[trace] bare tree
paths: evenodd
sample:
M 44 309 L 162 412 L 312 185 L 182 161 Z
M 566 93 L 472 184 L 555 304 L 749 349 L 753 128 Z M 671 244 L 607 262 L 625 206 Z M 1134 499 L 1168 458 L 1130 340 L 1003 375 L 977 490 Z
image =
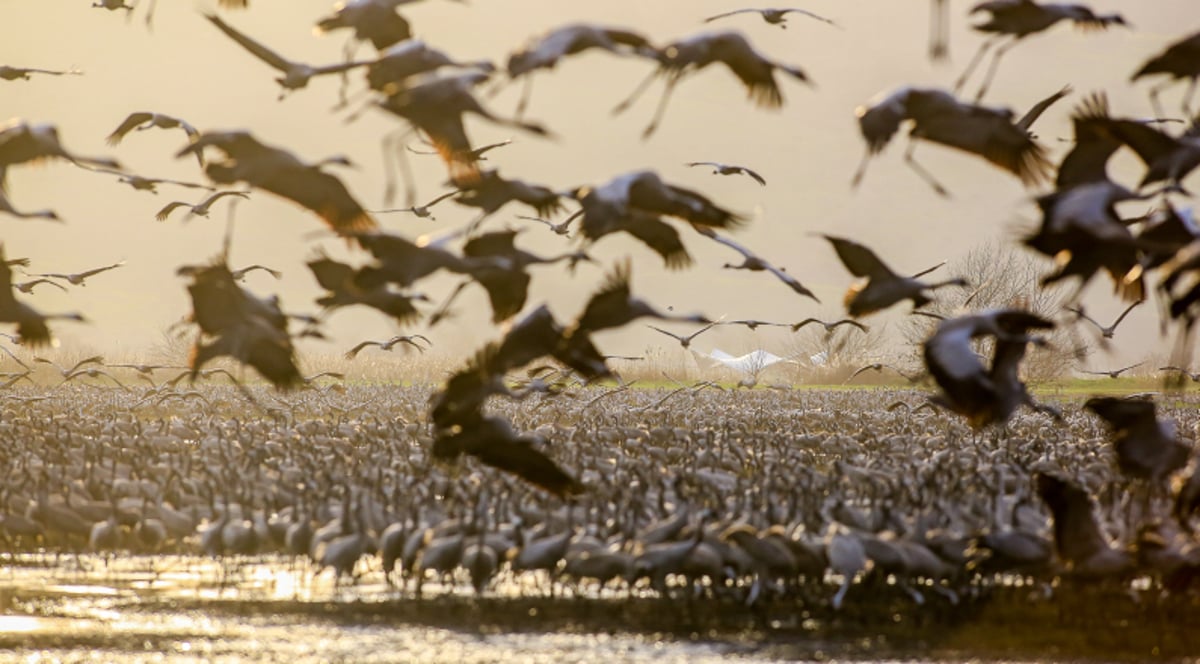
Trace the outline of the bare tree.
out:
M 859 368 L 868 363 L 888 361 L 893 353 L 894 346 L 887 342 L 886 323 L 872 326 L 865 332 L 855 327 L 841 326 L 828 333 L 818 326 L 809 326 L 795 333 L 788 350 L 788 357 L 795 361 L 794 368 L 798 382 L 821 384 L 843 383 Z
M 951 273 L 966 279 L 971 285 L 966 288 L 947 292 L 935 302 L 924 308 L 924 312 L 947 318 L 997 308 L 1020 308 L 1050 319 L 1064 321 L 1062 314 L 1071 297 L 1071 289 L 1060 285 L 1044 288 L 1039 283 L 1044 266 L 1039 258 L 1011 246 L 992 241 L 978 246 L 946 267 Z M 1023 365 L 1026 380 L 1035 381 L 1051 380 L 1066 375 L 1092 351 L 1087 342 L 1071 325 L 1063 324 L 1045 336 L 1050 343 L 1044 347 L 1031 347 Z M 920 345 L 931 335 L 939 320 L 934 316 L 911 316 L 902 325 L 904 336 L 913 348 L 910 364 L 920 366 Z M 979 352 L 989 352 L 988 342 L 981 342 Z

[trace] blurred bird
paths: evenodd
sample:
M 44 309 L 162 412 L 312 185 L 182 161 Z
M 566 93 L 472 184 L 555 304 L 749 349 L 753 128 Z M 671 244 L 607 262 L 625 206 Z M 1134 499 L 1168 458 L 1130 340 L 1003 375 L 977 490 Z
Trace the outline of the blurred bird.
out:
M 783 97 L 773 74 L 777 69 L 798 80 L 808 82 L 808 76 L 799 68 L 778 63 L 758 54 L 741 34 L 734 32 L 701 33 L 675 42 L 660 49 L 658 53 L 659 69 L 643 80 L 630 96 L 617 105 L 612 112 L 621 113 L 633 103 L 656 77 L 663 76 L 666 80 L 664 90 L 650 122 L 642 133 L 644 139 L 656 130 L 674 88 L 688 73 L 697 72 L 714 63 L 722 63 L 746 86 L 749 97 L 760 107 L 777 108 L 783 104 Z
M 1081 372 L 1086 374 L 1093 375 L 1107 376 L 1111 379 L 1115 379 L 1119 378 L 1121 374 L 1144 364 L 1144 362 L 1140 362 L 1133 365 L 1130 365 L 1112 370 L 1095 371 L 1083 370 Z
M 928 171 L 914 160 L 915 139 L 923 139 L 975 154 L 1019 177 L 1026 186 L 1034 186 L 1047 179 L 1050 166 L 1042 148 L 1033 140 L 1025 127 L 1016 126 L 1011 110 L 986 107 L 960 102 L 951 94 L 941 90 L 904 87 L 870 105 L 859 106 L 856 110 L 861 132 L 867 143 L 866 153 L 852 180 L 852 187 L 859 185 L 871 157 L 883 150 L 905 120 L 913 120 L 909 146 L 905 154 L 905 162 L 940 195 L 947 196 L 948 192 Z
M 740 253 L 744 259 L 741 264 L 725 263 L 722 268 L 729 269 L 738 269 L 752 271 L 767 271 L 784 283 L 796 293 L 810 298 L 819 303 L 819 299 L 812 292 L 784 270 L 773 265 L 754 253 L 731 240 L 718 234 L 711 228 L 699 226 L 693 228 L 701 234 Z
M 188 289 L 194 307 L 190 318 L 200 329 L 189 356 L 190 378 L 194 380 L 205 363 L 217 357 L 226 355 L 251 366 L 279 389 L 288 389 L 300 386 L 303 380 L 295 363 L 295 352 L 287 330 L 287 318 L 280 309 L 276 298 L 259 299 L 238 286 L 224 260 L 220 259 L 207 265 L 181 267 L 178 273 L 191 279 Z
M 1127 477 L 1149 481 L 1152 487 L 1165 488 L 1165 480 L 1186 465 L 1191 451 L 1189 446 L 1180 441 L 1174 422 L 1158 420 L 1156 414 L 1156 406 L 1153 401 L 1110 397 L 1094 397 L 1085 402 L 1085 407 L 1102 418 L 1112 429 L 1118 469 Z
M 122 261 L 117 263 L 76 273 L 67 274 L 57 273 L 32 274 L 30 276 L 64 280 L 75 286 L 86 286 L 85 281 L 92 276 L 121 267 L 126 263 Z
M 0 323 L 16 323 L 21 345 L 27 344 L 33 348 L 51 345 L 52 339 L 46 321 L 52 319 L 85 320 L 82 316 L 76 313 L 46 315 L 38 312 L 22 302 L 17 301 L 13 293 L 12 271 L 4 257 L 4 246 L 0 243 Z
M 196 204 L 192 204 L 181 201 L 174 201 L 167 204 L 156 213 L 155 218 L 159 221 L 165 221 L 176 208 L 187 207 L 189 211 L 184 220 L 197 216 L 207 218 L 212 205 L 222 198 L 228 196 L 236 196 L 243 199 L 249 199 L 249 191 L 224 190 L 215 192 Z
M 344 72 L 357 67 L 368 65 L 371 61 L 355 61 L 323 66 L 314 66 L 299 62 L 288 60 L 227 24 L 215 14 L 204 14 L 211 23 L 257 58 L 280 72 L 281 76 L 275 79 L 283 89 L 279 97 L 281 99 L 290 91 L 306 87 L 310 79 L 316 76 Z
M 6 65 L 0 65 L 0 80 L 29 80 L 31 74 L 43 74 L 56 76 L 67 75 L 82 75 L 82 71 L 76 69 L 66 70 L 51 70 L 35 68 L 30 68 L 14 67 Z
M 335 261 L 325 256 L 321 256 L 306 263 L 320 286 L 330 292 L 317 300 L 317 304 L 328 309 L 332 309 L 355 304 L 362 304 L 381 311 L 403 325 L 416 321 L 421 316 L 420 311 L 414 306 L 413 301 L 429 299 L 422 294 L 404 294 L 391 291 L 384 285 L 364 286 L 358 277 L 359 273 L 349 265 Z
M 779 26 L 782 30 L 787 28 L 787 15 L 791 13 L 797 13 L 836 27 L 837 25 L 834 21 L 816 14 L 807 10 L 795 8 L 779 8 L 759 9 L 747 8 L 730 11 L 705 18 L 704 23 L 739 14 L 748 13 L 758 13 L 766 23 Z
M 598 49 L 621 55 L 634 54 L 654 58 L 655 51 L 646 38 L 638 33 L 624 29 L 603 27 L 589 24 L 570 24 L 550 31 L 529 41 L 526 45 L 509 56 L 507 64 L 507 72 L 511 80 L 521 79 L 525 82 L 516 111 L 516 117 L 522 116 L 528 104 L 532 89 L 532 73 L 540 69 L 552 69 L 562 58 L 592 49 Z
M 1097 522 L 1093 502 L 1088 493 L 1074 483 L 1049 474 L 1037 473 L 1035 479 L 1038 494 L 1050 510 L 1053 516 L 1054 542 L 1058 556 L 1070 572 L 1083 577 L 1103 578 L 1121 574 L 1132 570 L 1133 562 L 1127 552 L 1113 547 Z
M 1169 76 L 1168 80 L 1151 88 L 1149 93 L 1152 104 L 1158 117 L 1164 117 L 1158 97 L 1159 93 L 1168 86 L 1181 79 L 1188 79 L 1188 87 L 1182 98 L 1182 111 L 1185 117 L 1193 117 L 1190 102 L 1194 94 L 1200 73 L 1200 31 L 1170 45 L 1164 52 L 1149 59 L 1131 76 L 1131 83 L 1141 78 L 1160 74 Z
M 691 223 L 692 227 L 732 228 L 744 224 L 744 218 L 717 205 L 698 192 L 665 183 L 654 171 L 644 170 L 619 175 L 601 186 L 576 188 L 571 194 L 580 204 L 582 210 L 581 233 L 589 242 L 618 231 L 628 232 L 661 255 L 669 268 L 676 269 L 687 266 L 692 260 L 674 228 L 661 220 L 659 216 L 673 216 Z
M 1054 322 L 1020 309 L 998 309 L 979 314 L 967 315 L 943 321 L 923 346 L 926 366 L 943 392 L 929 399 L 934 403 L 965 416 L 972 427 L 978 429 L 994 423 L 1004 424 L 1020 406 L 1025 405 L 1041 410 L 1028 393 L 1018 374 L 1020 363 L 1028 343 L 1037 339 L 1028 335 L 1031 330 L 1054 328 Z M 991 366 L 984 365 L 972 346 L 972 340 L 984 336 L 995 338 Z
M 714 168 L 713 174 L 727 175 L 744 174 L 751 178 L 763 186 L 767 185 L 764 179 L 756 172 L 743 166 L 729 165 L 716 162 L 704 161 L 690 162 L 685 164 L 690 167 L 703 166 L 710 166 Z
M 1099 15 L 1082 4 L 1052 3 L 1039 4 L 1033 0 L 993 0 L 978 3 L 971 10 L 971 14 L 985 12 L 991 15 L 986 21 L 972 26 L 974 30 L 992 34 L 983 43 L 955 85 L 956 92 L 962 88 L 987 51 L 1007 37 L 1011 37 L 1010 41 L 997 47 L 984 80 L 975 97 L 976 103 L 983 98 L 998 68 L 999 62 L 1005 53 L 1027 36 L 1043 31 L 1063 20 L 1070 20 L 1083 30 L 1102 30 L 1114 25 L 1128 25 L 1120 14 Z
M 318 20 L 315 31 L 319 34 L 341 29 L 354 29 L 353 39 L 357 41 L 369 41 L 379 52 L 412 38 L 411 26 L 408 21 L 396 11 L 397 5 L 404 4 L 405 0 L 346 0 L 336 4 L 334 13 Z
M 481 462 L 512 474 L 559 497 L 565 497 L 582 492 L 582 485 L 553 461 L 548 455 L 534 447 L 535 439 L 517 434 L 507 420 L 494 416 L 484 416 L 467 425 L 457 425 L 441 433 L 434 439 L 432 451 L 433 457 L 440 460 L 453 460 L 464 454 L 476 457 Z
M 339 235 L 350 235 L 376 229 L 377 224 L 349 192 L 339 178 L 320 170 L 325 163 L 350 164 L 346 157 L 334 157 L 315 164 L 305 164 L 288 151 L 263 144 L 245 131 L 207 132 L 177 153 L 177 157 L 199 152 L 210 146 L 221 150 L 227 157 L 226 161 L 209 163 L 206 167 L 207 176 L 218 184 L 230 184 L 241 181 L 291 200 L 315 213 Z
M 579 331 L 590 333 L 611 328 L 620 327 L 641 317 L 650 317 L 666 320 L 707 324 L 712 321 L 700 315 L 674 315 L 662 312 L 643 300 L 632 295 L 630 283 L 631 271 L 629 259 L 618 263 L 608 275 L 603 285 L 590 299 L 576 322 L 568 332 L 569 336 Z
M 855 318 L 885 309 L 902 300 L 910 299 L 915 310 L 933 301 L 926 293 L 946 286 L 966 286 L 967 282 L 959 277 L 927 285 L 912 277 L 903 277 L 895 273 L 869 249 L 855 241 L 828 235 L 821 235 L 831 243 L 843 264 L 852 275 L 867 279 L 851 286 L 844 298 L 848 313 Z
M 344 354 L 346 359 L 352 359 L 365 348 L 369 346 L 374 346 L 385 351 L 391 351 L 397 344 L 405 344 L 414 348 L 423 354 L 426 348 L 416 342 L 420 339 L 427 344 L 432 345 L 429 339 L 423 335 L 419 334 L 411 335 L 397 335 L 386 341 L 381 342 L 377 341 L 363 341 L 353 347 Z
M 1077 315 L 1077 320 L 1086 320 L 1094 326 L 1100 331 L 1103 338 L 1108 339 L 1112 339 L 1116 329 L 1132 310 L 1143 303 L 1145 300 L 1138 300 L 1127 306 L 1118 316 L 1111 325 L 1105 326 L 1086 314 L 1082 306 L 1076 307 L 1067 306 L 1065 309 Z

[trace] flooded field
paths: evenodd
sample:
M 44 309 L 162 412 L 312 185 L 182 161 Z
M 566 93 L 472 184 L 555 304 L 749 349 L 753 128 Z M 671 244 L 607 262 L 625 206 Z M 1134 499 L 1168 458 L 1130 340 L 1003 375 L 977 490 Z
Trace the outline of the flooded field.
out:
M 34 661 L 117 661 L 455 662 L 885 660 L 1111 661 L 1186 660 L 1200 651 L 1200 587 L 1186 574 L 1195 542 L 1165 526 L 1153 542 L 1180 555 L 1173 566 L 1147 553 L 1143 524 L 1169 522 L 1162 498 L 1143 508 L 1112 468 L 1102 428 L 1064 400 L 1067 424 L 1051 428 L 1043 414 L 1020 415 L 1006 431 L 975 435 L 944 414 L 885 408 L 898 401 L 918 405 L 916 393 L 884 390 L 695 392 L 664 401 L 667 391 L 581 388 L 570 396 L 494 404 L 544 443 L 589 489 L 569 505 L 484 466 L 435 464 L 425 457 L 422 415 L 428 389 L 362 386 L 281 396 L 263 391 L 257 408 L 232 388 L 201 387 L 202 398 L 141 402 L 115 390 L 83 387 L 8 391 L 9 396 L 49 398 L 0 404 L 0 444 L 9 471 L 0 491 L 5 552 L 0 579 L 0 657 Z M 1034 469 L 1066 473 L 1091 490 L 1095 519 L 1136 564 L 1110 574 L 1086 573 L 1054 555 L 1052 521 L 1030 486 Z M 1017 531 L 1050 547 L 1039 560 L 1008 560 L 999 539 Z M 888 549 L 913 541 L 943 561 L 933 568 L 888 559 Z M 1196 421 L 1190 396 L 1178 395 L 1165 410 L 1186 428 Z M 848 569 L 843 549 L 854 542 L 871 552 Z M 769 560 L 762 542 L 785 543 L 783 559 Z M 557 552 L 535 561 L 529 555 L 556 542 Z M 448 542 L 456 550 L 451 563 L 437 557 Z M 608 573 L 586 565 L 609 560 Z

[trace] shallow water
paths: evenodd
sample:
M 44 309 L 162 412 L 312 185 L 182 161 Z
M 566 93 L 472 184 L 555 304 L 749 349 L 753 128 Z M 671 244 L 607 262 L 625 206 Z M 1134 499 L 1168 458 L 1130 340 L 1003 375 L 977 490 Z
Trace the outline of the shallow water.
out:
M 750 610 L 735 602 L 679 596 L 666 599 L 615 592 L 578 594 L 562 588 L 556 598 L 502 580 L 493 591 L 478 599 L 465 588 L 426 583 L 423 599 L 388 586 L 376 569 L 356 583 L 335 586 L 329 573 L 314 574 L 313 567 L 273 556 L 225 564 L 193 556 L 125 557 L 107 561 L 94 555 L 53 557 L 24 555 L 8 559 L 0 585 L 0 659 L 75 662 L 285 661 L 290 662 L 634 662 L 978 660 L 1005 661 L 1134 661 L 1157 656 L 1182 660 L 1194 652 L 1189 635 L 1200 615 L 1195 602 L 1186 602 L 1183 619 L 1119 596 L 1094 597 L 1108 612 L 1066 620 L 1062 616 L 1090 603 L 1061 595 L 1051 602 L 1030 603 L 1042 590 L 1013 587 L 1000 600 L 977 600 L 966 606 L 915 606 L 894 589 L 850 594 L 853 605 L 835 616 L 824 606 L 783 600 Z

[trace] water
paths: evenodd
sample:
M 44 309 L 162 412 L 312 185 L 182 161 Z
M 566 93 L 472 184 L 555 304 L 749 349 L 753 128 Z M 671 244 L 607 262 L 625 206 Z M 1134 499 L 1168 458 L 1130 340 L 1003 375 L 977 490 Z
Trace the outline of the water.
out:
M 353 584 L 335 585 L 329 572 L 315 575 L 311 566 L 276 557 L 221 562 L 193 556 L 148 556 L 115 558 L 27 555 L 11 557 L 0 580 L 0 661 L 16 658 L 26 662 L 318 662 L 656 662 L 882 661 L 924 659 L 945 661 L 1138 660 L 1159 655 L 1178 657 L 1197 652 L 1187 636 L 1200 615 L 1194 600 L 1183 600 L 1193 613 L 1181 620 L 1150 607 L 1104 597 L 1109 613 L 1090 619 L 1063 619 L 1063 612 L 1086 605 L 1076 596 L 1038 602 L 1042 589 L 1015 586 L 1006 590 L 1008 600 L 961 607 L 914 605 L 897 592 L 851 592 L 849 609 L 834 617 L 826 607 L 787 599 L 751 610 L 733 602 L 691 598 L 684 592 L 670 599 L 613 591 L 577 595 L 561 587 L 553 598 L 502 579 L 493 592 L 477 599 L 464 587 L 426 583 L 423 599 L 386 585 L 377 569 Z M 1094 619 L 1108 620 L 1117 629 L 1108 637 L 1125 646 L 1114 648 Z

